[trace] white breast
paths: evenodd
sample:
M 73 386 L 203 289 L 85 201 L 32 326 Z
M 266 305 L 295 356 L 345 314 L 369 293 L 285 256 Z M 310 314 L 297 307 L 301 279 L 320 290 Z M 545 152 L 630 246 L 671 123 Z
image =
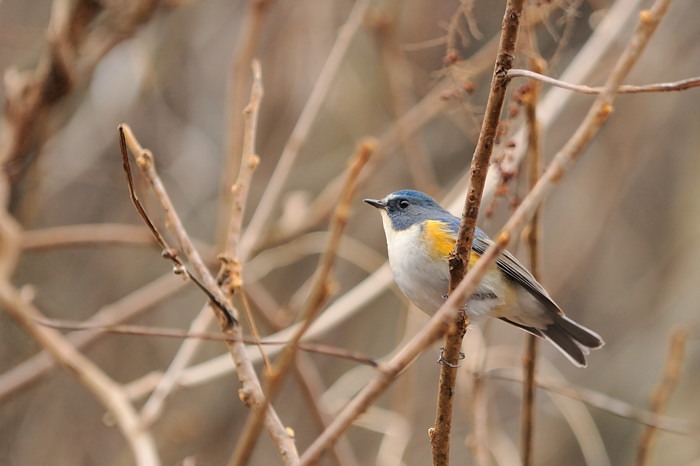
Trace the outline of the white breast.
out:
M 420 309 L 424 312 L 431 315 L 435 313 L 444 303 L 449 287 L 449 268 L 447 259 L 436 260 L 428 254 L 421 240 L 422 231 L 419 225 L 415 225 L 405 230 L 396 231 L 391 228 L 391 222 L 386 213 L 382 212 L 383 221 L 387 242 L 389 262 L 396 282 L 401 291 Z M 492 314 L 496 309 L 503 306 L 503 296 L 498 296 L 494 299 L 471 299 L 467 307 L 467 314 L 473 319 Z M 501 288 L 498 282 L 502 278 L 497 274 L 487 274 L 476 292 L 481 294 L 492 293 Z
M 420 240 L 421 234 L 420 226 L 416 225 L 401 231 L 395 231 L 391 228 L 388 216 L 382 211 L 383 221 L 386 235 L 389 261 L 396 283 L 401 290 L 415 305 L 428 314 L 433 314 L 444 302 L 443 297 L 447 294 L 449 282 L 449 273 L 447 260 L 437 261 L 430 257 Z

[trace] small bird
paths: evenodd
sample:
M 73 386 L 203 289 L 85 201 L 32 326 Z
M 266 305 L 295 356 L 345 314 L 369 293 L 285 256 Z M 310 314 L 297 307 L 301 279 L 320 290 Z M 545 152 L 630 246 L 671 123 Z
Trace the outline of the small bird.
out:
M 456 241 L 460 220 L 440 206 L 434 199 L 424 193 L 412 190 L 399 190 L 380 200 L 364 199 L 366 203 L 380 210 L 387 242 L 389 262 L 396 282 L 401 291 L 421 310 L 430 315 L 434 314 L 446 300 L 450 279 L 448 257 Z M 598 334 L 568 318 L 534 277 L 511 253 L 505 251 L 486 274 L 464 308 L 469 318 L 475 320 L 485 316 L 498 318 L 539 337 L 547 339 L 576 366 L 585 367 L 588 350 L 602 347 L 605 343 Z M 493 242 L 480 228 L 475 229 L 470 265 L 471 267 Z

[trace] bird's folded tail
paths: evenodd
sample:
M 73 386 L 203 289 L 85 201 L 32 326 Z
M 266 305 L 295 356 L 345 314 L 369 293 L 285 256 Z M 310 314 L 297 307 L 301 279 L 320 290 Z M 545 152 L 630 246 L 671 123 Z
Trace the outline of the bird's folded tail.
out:
M 562 315 L 556 314 L 553 322 L 544 329 L 539 330 L 540 334 L 555 346 L 573 363 L 577 366 L 582 367 L 586 367 L 586 361 L 585 356 L 590 353 L 590 349 L 596 349 L 603 346 L 604 342 L 598 334 L 587 328 Z
M 603 346 L 604 342 L 598 334 L 591 330 L 577 323 L 565 316 L 558 313 L 554 315 L 554 321 L 548 325 L 545 329 L 539 329 L 525 326 L 517 323 L 505 318 L 501 319 L 526 331 L 536 336 L 545 338 L 549 341 L 569 359 L 573 364 L 579 367 L 586 367 L 586 360 L 585 356 L 590 353 L 590 349 L 596 349 Z

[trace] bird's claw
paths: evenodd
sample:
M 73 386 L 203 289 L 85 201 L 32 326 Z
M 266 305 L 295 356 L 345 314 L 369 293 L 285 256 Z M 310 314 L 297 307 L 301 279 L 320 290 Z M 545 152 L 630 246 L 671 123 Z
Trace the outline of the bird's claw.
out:
M 439 358 L 437 359 L 437 363 L 452 368 L 456 368 L 460 367 L 460 364 L 450 362 L 444 358 L 444 347 L 441 347 L 440 350 Z M 462 352 L 459 353 L 459 358 L 457 359 L 461 360 L 465 359 L 465 354 Z

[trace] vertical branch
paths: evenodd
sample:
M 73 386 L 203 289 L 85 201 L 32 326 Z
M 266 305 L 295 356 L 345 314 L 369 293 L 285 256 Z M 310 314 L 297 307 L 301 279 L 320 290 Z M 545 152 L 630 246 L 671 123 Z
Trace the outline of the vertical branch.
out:
M 241 259 L 245 261 L 256 243 L 260 238 L 264 227 L 277 204 L 278 199 L 293 165 L 308 135 L 322 105 L 329 91 L 334 78 L 355 35 L 361 26 L 370 4 L 369 0 L 357 0 L 346 22 L 340 29 L 335 43 L 300 116 L 285 146 L 265 191 L 249 223 L 246 231 L 241 240 L 239 255 Z
M 238 394 L 240 399 L 249 406 L 258 406 L 265 403 L 265 398 L 256 373 L 247 353 L 243 340 L 241 328 L 229 314 L 233 312 L 227 296 L 204 264 L 198 252 L 194 247 L 182 224 L 155 168 L 153 156 L 150 152 L 142 147 L 127 125 L 123 124 L 119 126 L 125 161 L 125 169 L 128 167 L 126 149 L 127 144 L 136 157 L 138 165 L 156 195 L 164 210 L 168 227 L 177 239 L 183 251 L 201 278 L 203 289 L 207 291 L 211 301 L 217 304 L 209 306 L 219 319 L 223 334 L 227 337 L 226 344 L 236 367 L 241 387 Z M 274 410 L 269 408 L 265 413 L 263 422 L 270 437 L 277 448 L 284 464 L 293 464 L 298 460 L 298 454 L 294 442 Z
M 526 343 L 523 355 L 523 370 L 524 374 L 523 391 L 521 410 L 521 433 L 520 442 L 522 466 L 531 466 L 533 458 L 534 415 L 535 394 L 536 395 L 535 377 L 538 348 L 538 340 L 536 336 L 531 334 L 526 334 Z M 540 128 L 536 111 L 539 100 L 540 83 L 532 81 L 524 92 L 523 99 L 527 137 L 528 181 L 529 189 L 533 188 L 539 179 L 541 171 L 541 153 Z M 526 239 L 529 247 L 530 269 L 534 277 L 539 279 L 539 265 L 540 209 L 538 208 L 534 213 L 526 233 Z M 536 36 L 536 31 L 532 22 L 526 17 L 524 27 L 528 52 L 528 68 L 538 73 L 542 73 L 545 67 L 544 61 L 539 54 Z
M 327 245 L 321 257 L 313 279 L 309 295 L 300 314 L 303 321 L 296 329 L 266 378 L 264 402 L 253 409 L 248 418 L 243 433 L 229 464 L 233 466 L 241 466 L 247 463 L 257 440 L 264 416 L 269 406 L 278 394 L 285 376 L 295 360 L 299 343 L 330 295 L 332 287 L 331 273 L 335 260 L 337 249 L 349 215 L 350 203 L 354 195 L 359 175 L 374 150 L 375 142 L 368 140 L 362 142 L 357 149 L 348 168 L 345 181 L 340 199 L 337 204 L 331 226 Z
M 663 377 L 653 392 L 650 398 L 650 409 L 653 413 L 662 414 L 672 391 L 675 387 L 681 374 L 682 365 L 688 333 L 685 328 L 677 328 L 672 333 L 669 343 L 669 347 Z M 636 466 L 647 466 L 650 462 L 650 453 L 653 445 L 658 434 L 658 428 L 654 426 L 649 425 L 642 434 L 637 451 Z
M 416 187 L 420 190 L 434 195 L 438 189 L 437 178 L 424 144 L 420 137 L 410 132 L 401 116 L 407 113 L 414 104 L 411 93 L 413 86 L 410 65 L 399 45 L 398 29 L 397 25 L 401 4 L 395 0 L 386 3 L 385 12 L 377 16 L 375 30 L 379 41 L 385 75 L 389 92 L 389 97 L 393 113 L 396 121 L 394 126 L 397 132 L 406 165 Z
M 219 203 L 219 233 L 217 237 L 217 243 L 222 244 L 229 235 L 225 227 L 231 223 L 231 214 L 230 207 L 233 200 L 233 194 L 231 190 L 242 158 L 242 149 L 244 134 L 244 123 L 240 109 L 243 108 L 251 80 L 248 73 L 248 67 L 254 58 L 262 32 L 267 13 L 275 0 L 253 0 L 248 3 L 246 18 L 242 21 L 243 26 L 240 32 L 238 44 L 234 52 L 229 72 L 227 87 L 226 125 L 224 163 L 221 182 L 221 197 Z
M 466 199 L 456 245 L 450 255 L 450 279 L 449 292 L 452 293 L 465 275 L 470 259 L 470 253 L 480 205 L 491 156 L 509 81 L 507 74 L 512 67 L 524 0 L 508 0 L 503 20 L 501 38 L 482 127 L 472 160 L 470 186 Z M 451 428 L 453 397 L 457 373 L 455 367 L 460 357 L 461 344 L 468 324 L 466 314 L 462 312 L 455 323 L 445 337 L 443 358 L 447 363 L 441 365 L 441 368 L 434 428 L 431 432 L 431 443 L 434 465 L 449 465 L 449 439 Z

